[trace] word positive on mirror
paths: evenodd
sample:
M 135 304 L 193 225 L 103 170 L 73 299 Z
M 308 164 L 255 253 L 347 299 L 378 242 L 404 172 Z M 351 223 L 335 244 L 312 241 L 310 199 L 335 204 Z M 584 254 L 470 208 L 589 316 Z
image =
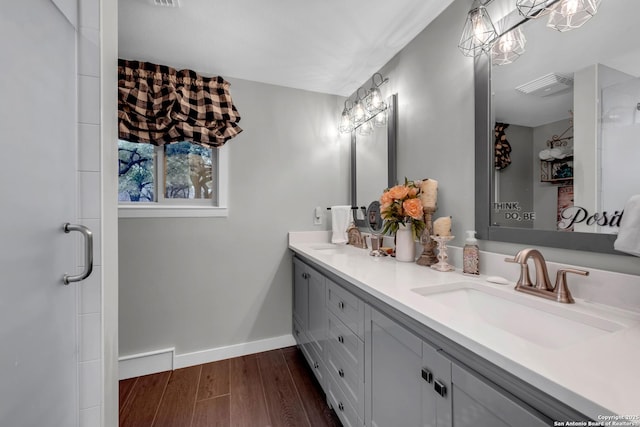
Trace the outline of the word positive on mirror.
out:
M 610 214 L 605 211 L 601 213 L 596 212 L 591 215 L 585 208 L 577 206 L 572 206 L 562 210 L 560 214 L 560 220 L 558 223 L 558 228 L 563 229 L 568 229 L 572 227 L 576 224 L 584 223 L 589 226 L 593 225 L 615 227 L 619 227 L 624 211 L 615 211 L 614 214 Z

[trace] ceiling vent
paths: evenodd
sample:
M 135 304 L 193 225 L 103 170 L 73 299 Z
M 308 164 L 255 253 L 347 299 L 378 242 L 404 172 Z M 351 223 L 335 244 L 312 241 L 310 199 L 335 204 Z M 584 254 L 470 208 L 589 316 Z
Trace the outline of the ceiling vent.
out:
M 516 87 L 516 90 L 525 94 L 543 97 L 547 96 L 569 89 L 573 87 L 573 78 L 555 73 L 550 73 L 525 84 Z
M 181 6 L 180 4 L 180 0 L 150 0 L 151 4 L 157 6 L 168 7 L 172 7 L 176 8 Z

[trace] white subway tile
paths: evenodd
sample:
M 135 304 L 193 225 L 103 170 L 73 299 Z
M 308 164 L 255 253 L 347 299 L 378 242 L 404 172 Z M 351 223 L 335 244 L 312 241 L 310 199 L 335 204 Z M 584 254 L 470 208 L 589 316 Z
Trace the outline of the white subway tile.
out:
M 80 18 L 80 26 L 90 27 L 96 29 L 100 28 L 99 24 L 100 14 L 100 0 L 79 0 Z
M 102 386 L 101 373 L 101 360 L 96 360 L 92 361 L 79 363 L 79 407 L 81 410 L 96 406 L 101 404 L 101 390 Z
M 89 171 L 100 172 L 100 126 L 91 124 L 79 124 L 79 139 L 78 144 L 79 148 L 79 171 Z
M 78 43 L 78 73 L 81 75 L 100 77 L 100 59 L 99 30 L 94 28 L 86 27 L 80 27 Z
M 80 333 L 80 362 L 95 360 L 101 358 L 101 314 L 97 313 L 92 314 L 79 315 Z
M 79 314 L 101 313 L 101 266 L 94 266 L 93 271 L 89 277 L 83 281 L 79 288 L 80 290 Z
M 100 178 L 100 172 L 88 172 L 82 171 L 78 173 L 79 179 L 79 187 L 80 207 L 79 218 L 90 219 L 100 218 L 101 209 Z
M 101 427 L 101 406 L 100 405 L 80 410 L 80 418 L 79 427 Z
M 96 124 L 100 124 L 100 80 L 98 77 L 78 75 L 79 95 L 78 107 L 79 111 L 78 115 L 80 123 Z

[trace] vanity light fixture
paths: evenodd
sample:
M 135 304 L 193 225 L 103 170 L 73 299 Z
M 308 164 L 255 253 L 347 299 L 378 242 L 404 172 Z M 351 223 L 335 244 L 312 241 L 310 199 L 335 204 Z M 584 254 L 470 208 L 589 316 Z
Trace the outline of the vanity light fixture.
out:
M 520 57 L 525 52 L 525 48 L 526 39 L 522 31 L 521 27 L 517 27 L 500 36 L 494 44 L 491 49 L 492 65 L 505 65 L 511 63 Z
M 365 122 L 358 128 L 358 135 L 365 136 L 371 135 L 373 132 L 373 126 L 370 120 L 369 120 Z
M 549 12 L 549 8 L 560 0 L 516 0 L 516 7 L 522 16 L 529 19 L 536 18 L 541 16 Z
M 384 78 L 380 73 L 375 73 L 371 79 L 372 85 L 370 90 L 368 91 L 361 87 L 355 92 L 355 101 L 352 102 L 349 98 L 345 101 L 343 110 L 340 117 L 339 128 L 340 133 L 350 133 L 356 129 L 360 135 L 370 135 L 373 131 L 374 126 L 385 126 L 387 122 L 386 111 L 388 107 L 380 91 L 380 86 L 388 82 L 388 78 Z M 377 75 L 380 81 L 375 80 Z M 348 106 L 351 102 L 351 107 Z
M 562 32 L 572 30 L 580 27 L 595 15 L 602 0 L 562 0 L 551 6 L 550 11 L 549 20 L 546 26 Z
M 387 125 L 387 112 L 385 111 L 381 111 L 373 117 L 373 123 L 375 127 L 382 127 Z M 386 109 L 386 104 L 385 107 Z
M 474 57 L 484 52 L 490 51 L 493 43 L 498 36 L 493 23 L 483 3 L 479 0 L 474 0 L 472 7 L 467 16 L 460 41 L 458 47 L 465 56 Z
M 350 110 L 347 106 L 349 99 L 345 100 L 343 112 L 341 114 L 339 129 L 340 133 L 350 133 L 353 129 L 353 124 L 351 119 Z
M 372 86 L 366 98 L 366 107 L 368 112 L 373 115 L 387 108 L 383 98 L 379 87 L 386 82 L 380 73 L 375 73 L 372 78 Z M 376 84 L 376 76 L 379 76 L 380 82 Z
M 519 24 L 506 30 L 499 36 L 484 5 L 494 0 L 474 0 L 465 22 L 463 33 L 458 46 L 465 56 L 475 57 L 484 52 L 491 53 L 492 65 L 503 65 L 511 63 L 524 53 L 526 40 L 520 26 L 523 22 L 543 16 L 549 16 L 547 26 L 561 32 L 568 31 L 580 27 L 596 14 L 602 0 L 516 0 L 516 8 L 524 18 Z

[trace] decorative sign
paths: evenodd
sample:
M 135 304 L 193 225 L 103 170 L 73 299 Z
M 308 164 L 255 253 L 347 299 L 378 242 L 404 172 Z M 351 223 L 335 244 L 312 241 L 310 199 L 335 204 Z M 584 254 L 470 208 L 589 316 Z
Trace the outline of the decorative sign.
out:
M 493 202 L 493 210 L 496 212 L 502 212 L 506 220 L 527 221 L 535 221 L 535 212 L 521 212 L 521 208 L 518 201 L 514 202 Z
M 593 225 L 615 227 L 619 227 L 624 211 L 616 211 L 612 214 L 605 211 L 601 213 L 598 212 L 591 214 L 585 208 L 577 206 L 573 206 L 562 210 L 558 224 L 558 229 L 568 229 L 574 226 L 574 225 L 583 223 L 589 226 Z

